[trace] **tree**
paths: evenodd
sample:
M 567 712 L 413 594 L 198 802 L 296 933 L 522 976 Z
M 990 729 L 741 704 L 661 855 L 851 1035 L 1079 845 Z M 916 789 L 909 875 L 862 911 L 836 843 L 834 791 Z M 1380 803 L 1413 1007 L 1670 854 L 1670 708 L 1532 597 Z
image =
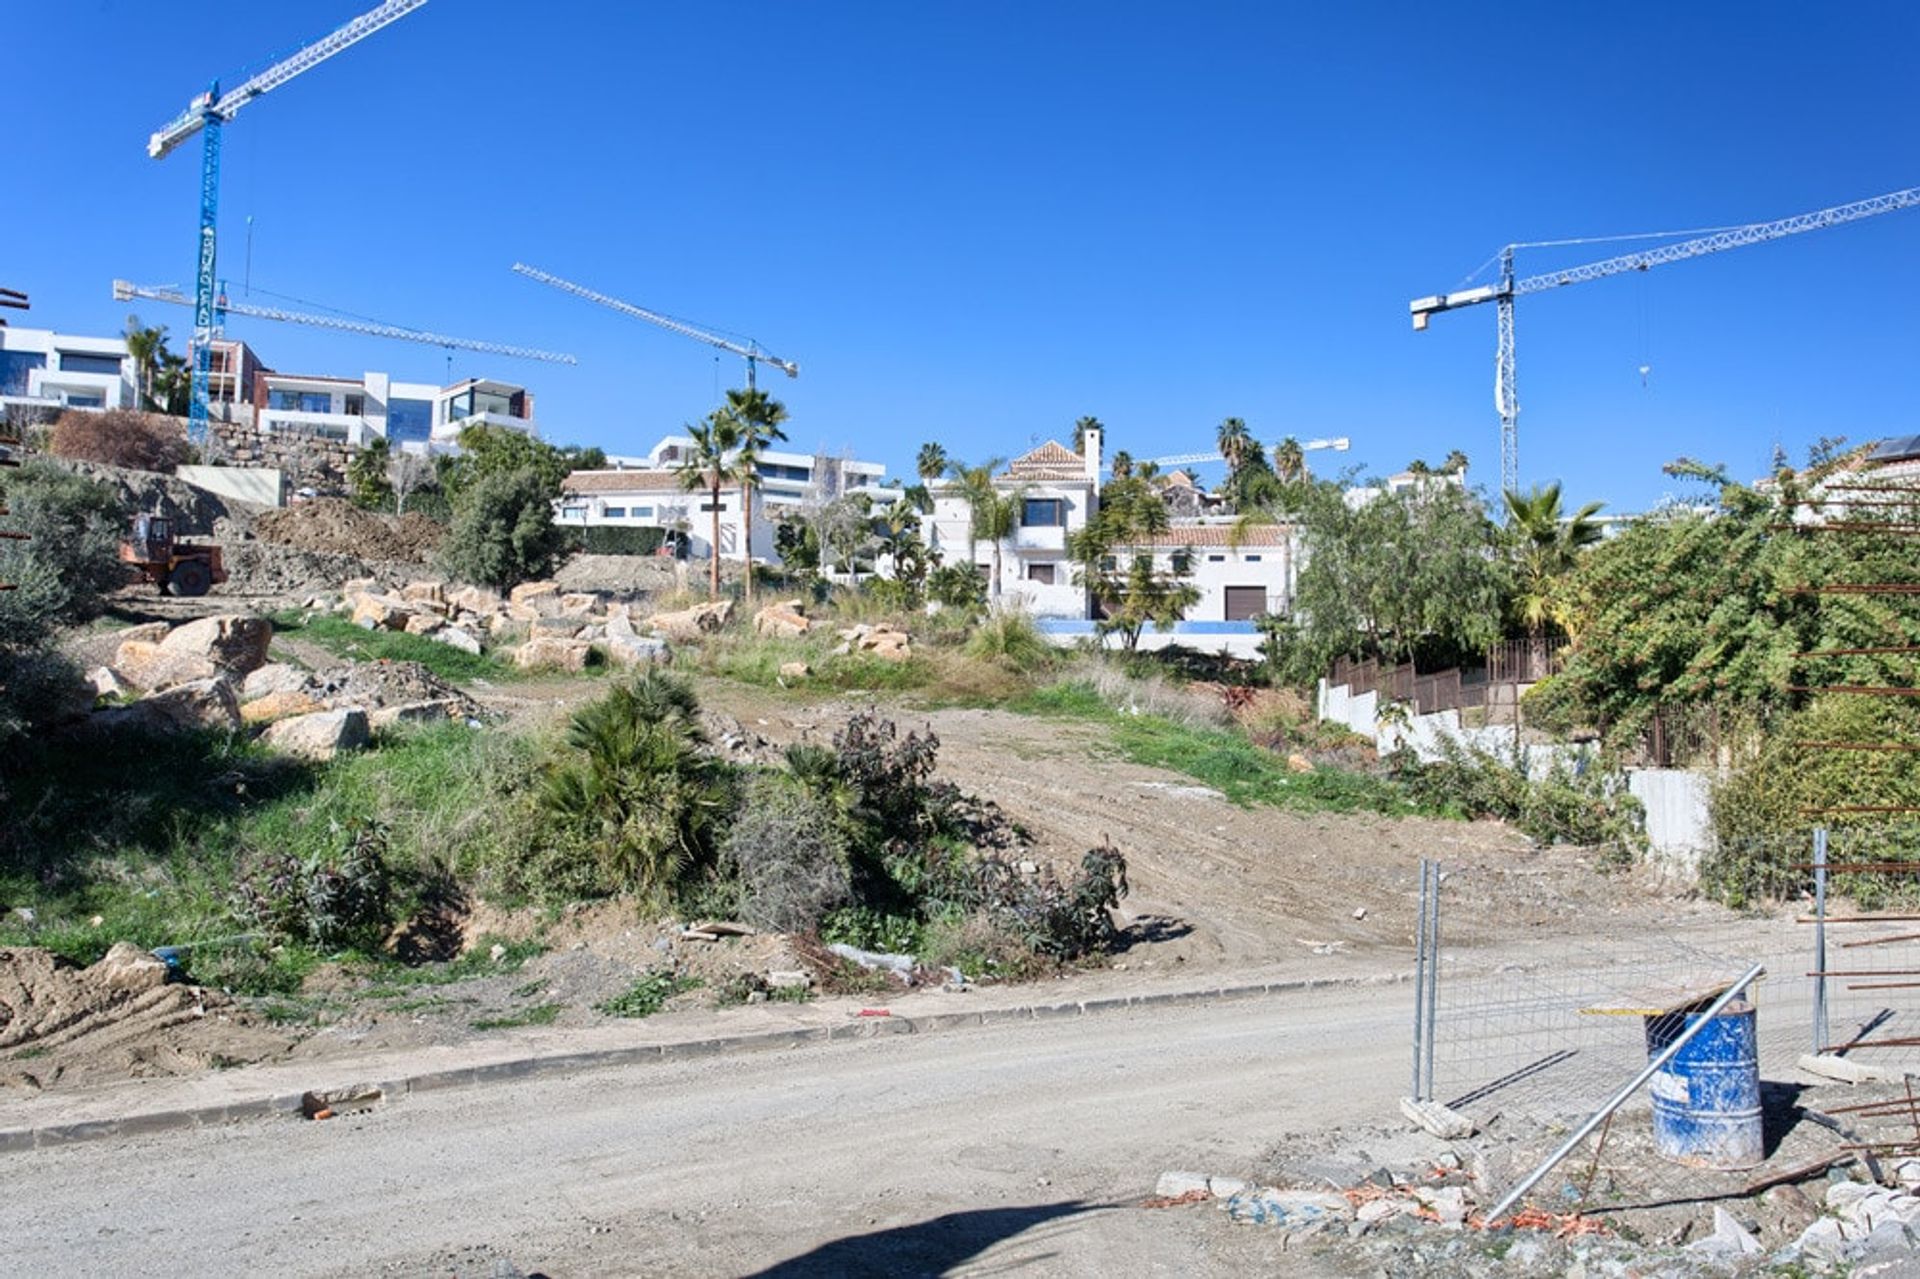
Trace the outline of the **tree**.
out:
M 1464 476 L 1468 469 L 1469 460 L 1466 454 L 1457 448 L 1448 452 L 1439 469 L 1440 474 L 1450 476 Z
M 402 448 L 391 452 L 388 464 L 387 479 L 395 498 L 395 515 L 404 515 L 409 497 L 429 485 L 434 477 L 433 463 L 423 454 Z
M 521 582 L 549 576 L 567 541 L 566 531 L 554 523 L 552 516 L 553 493 L 548 478 L 532 467 L 486 474 L 464 488 L 454 506 L 454 518 L 442 553 L 449 573 L 463 580 L 504 590 Z
M 708 490 L 711 515 L 711 546 L 709 580 L 710 599 L 717 600 L 720 592 L 721 492 L 723 484 L 732 474 L 731 459 L 740 443 L 740 424 L 730 411 L 723 408 L 710 413 L 704 422 L 688 427 L 693 445 L 678 470 L 681 486 L 688 491 Z
M 1222 421 L 1217 431 L 1217 450 L 1228 466 L 1230 475 L 1241 467 L 1254 441 L 1246 422 L 1239 417 L 1228 417 Z
M 142 325 L 137 315 L 129 314 L 123 335 L 128 354 L 134 364 L 137 396 L 140 406 L 145 409 L 159 408 L 154 396 L 154 379 L 162 364 L 162 358 L 166 353 L 166 326 L 146 327 Z
M 1558 624 L 1559 584 L 1573 569 L 1580 551 L 1602 539 L 1602 528 L 1592 520 L 1604 503 L 1590 502 L 1570 517 L 1562 517 L 1560 483 L 1537 487 L 1524 494 L 1510 489 L 1503 494 L 1507 515 L 1504 537 L 1514 574 L 1514 605 L 1520 621 L 1535 642 L 1543 639 L 1550 624 Z
M 994 509 L 996 499 L 994 475 L 1005 462 L 1004 458 L 991 458 L 985 464 L 969 466 L 957 460 L 948 462 L 948 473 L 958 488 L 969 509 L 969 567 L 978 565 L 978 542 L 986 535 L 986 529 L 995 522 Z M 993 587 L 997 595 L 997 581 Z
M 1277 479 L 1286 484 L 1295 484 L 1307 479 L 1307 468 L 1304 449 L 1297 438 L 1290 435 L 1275 445 L 1272 461 L 1272 469 Z
M 753 495 L 760 487 L 758 464 L 760 449 L 770 443 L 788 439 L 780 428 L 789 416 L 783 404 L 757 389 L 728 390 L 726 407 L 736 424 L 740 444 L 733 475 L 742 487 L 746 574 L 746 601 L 749 609 L 753 603 L 752 518 Z
M 1190 551 L 1170 555 L 1168 569 L 1159 569 L 1152 550 L 1143 545 L 1171 525 L 1165 505 L 1149 480 L 1132 474 L 1116 478 L 1103 489 L 1100 506 L 1085 526 L 1069 535 L 1067 548 L 1076 564 L 1076 578 L 1103 607 L 1104 615 L 1096 625 L 1101 634 L 1119 634 L 1125 647 L 1132 652 L 1148 622 L 1164 626 L 1179 620 L 1200 596 L 1186 579 L 1191 571 Z M 1122 553 L 1131 555 L 1124 569 L 1119 564 Z
M 927 569 L 925 543 L 920 539 L 921 515 L 907 500 L 895 501 L 878 520 L 878 532 L 892 563 L 893 576 L 916 593 L 924 579 Z
M 456 502 L 463 492 L 487 476 L 529 470 L 536 472 L 552 497 L 558 498 L 567 475 L 574 469 L 579 450 L 562 450 L 521 430 L 506 426 L 481 423 L 461 431 L 458 454 L 443 455 L 438 463 L 441 486 Z
M 377 437 L 355 453 L 348 463 L 346 478 L 350 497 L 354 504 L 367 510 L 384 510 L 394 498 L 394 489 L 388 474 L 392 456 L 389 442 L 383 437 Z
M 1103 424 L 1096 416 L 1086 415 L 1077 419 L 1075 423 L 1072 448 L 1074 452 L 1085 454 L 1086 435 L 1089 430 L 1099 430 L 1104 432 Z
M 54 463 L 36 459 L 15 471 L 0 471 L 0 507 L 6 508 L 6 529 L 26 536 L 18 539 L 0 539 L 0 580 L 14 584 L 14 588 L 0 593 L 0 646 L 37 646 L 55 627 L 88 620 L 100 611 L 104 594 L 125 582 L 125 572 L 116 559 L 116 548 L 125 518 L 115 488 L 74 473 Z
M 1116 450 L 1112 456 L 1111 461 L 1111 469 L 1112 477 L 1116 480 L 1128 478 L 1134 471 L 1134 461 L 1131 454 L 1125 450 Z
M 951 461 L 942 445 L 935 442 L 921 444 L 917 457 L 916 464 L 917 473 L 923 482 L 930 483 L 948 472 Z

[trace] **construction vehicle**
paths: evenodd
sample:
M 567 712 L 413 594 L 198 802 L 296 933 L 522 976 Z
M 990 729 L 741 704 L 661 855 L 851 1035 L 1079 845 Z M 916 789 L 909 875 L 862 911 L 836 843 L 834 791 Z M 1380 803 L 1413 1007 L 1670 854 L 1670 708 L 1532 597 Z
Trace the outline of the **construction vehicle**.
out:
M 163 595 L 172 593 L 187 597 L 203 596 L 215 584 L 224 583 L 228 576 L 223 566 L 220 546 L 183 542 L 175 538 L 171 517 L 141 513 L 133 518 L 128 536 L 119 543 L 118 559 L 138 571 L 145 580 L 155 583 Z

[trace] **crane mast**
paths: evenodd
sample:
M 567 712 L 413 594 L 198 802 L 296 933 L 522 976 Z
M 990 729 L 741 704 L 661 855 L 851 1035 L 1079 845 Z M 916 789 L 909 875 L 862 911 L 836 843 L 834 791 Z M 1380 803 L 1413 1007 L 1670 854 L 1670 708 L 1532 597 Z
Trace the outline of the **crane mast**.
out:
M 205 440 L 208 421 L 207 395 L 210 370 L 210 345 L 216 321 L 216 232 L 222 126 L 250 102 L 303 73 L 427 2 L 423 0 L 388 0 L 223 94 L 217 82 L 190 103 L 187 109 L 150 136 L 148 154 L 160 160 L 198 131 L 203 141 L 194 321 L 194 354 L 189 434 L 196 444 Z
M 1776 220 L 1726 228 L 1685 240 L 1619 255 L 1580 266 L 1516 279 L 1513 254 L 1526 244 L 1507 245 L 1500 252 L 1500 283 L 1413 299 L 1409 307 L 1415 331 L 1426 330 L 1431 315 L 1491 302 L 1496 303 L 1497 321 L 1495 400 L 1501 423 L 1501 465 L 1503 490 L 1518 488 L 1517 425 L 1518 412 L 1514 306 L 1517 297 L 1759 243 L 1920 206 L 1920 186 Z
M 447 349 L 461 349 L 520 359 L 570 365 L 579 363 L 574 355 L 480 340 L 468 339 L 370 321 L 359 321 L 340 317 L 310 314 L 226 301 L 222 296 L 215 303 L 216 330 L 227 314 L 232 314 L 391 339 L 415 342 Z M 114 280 L 113 295 L 118 302 L 139 298 L 187 306 L 195 306 L 195 300 L 173 289 L 139 286 L 123 280 Z
M 796 363 L 778 358 L 750 339 L 743 345 L 697 328 L 686 323 L 594 290 L 523 263 L 516 263 L 511 267 L 514 272 L 559 290 L 740 356 L 746 360 L 748 389 L 755 388 L 755 364 L 762 362 L 770 364 L 786 373 L 790 378 L 798 376 L 799 368 Z

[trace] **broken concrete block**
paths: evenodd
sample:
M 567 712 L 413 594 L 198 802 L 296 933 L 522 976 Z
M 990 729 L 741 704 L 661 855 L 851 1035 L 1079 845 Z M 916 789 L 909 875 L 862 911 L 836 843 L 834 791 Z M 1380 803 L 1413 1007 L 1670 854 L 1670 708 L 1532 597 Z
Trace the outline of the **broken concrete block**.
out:
M 1472 1120 L 1438 1102 L 1415 1100 L 1411 1098 L 1401 1098 L 1400 1108 L 1407 1119 L 1441 1140 L 1458 1140 L 1473 1135 L 1476 1127 Z
M 269 726 L 261 736 L 263 742 L 283 752 L 319 762 L 330 760 L 340 752 L 365 746 L 371 737 L 367 713 L 356 706 L 281 720 Z
M 1176 1198 L 1196 1192 L 1211 1195 L 1208 1175 L 1199 1173 L 1175 1170 L 1163 1172 L 1156 1181 L 1154 1195 L 1164 1198 Z
M 1325 1192 L 1263 1188 L 1234 1195 L 1226 1203 L 1227 1212 L 1233 1220 L 1254 1224 L 1280 1226 L 1297 1233 L 1309 1234 L 1353 1220 L 1353 1208 L 1343 1195 Z
M 330 1089 L 309 1091 L 302 1096 L 301 1111 L 306 1118 L 315 1119 L 370 1110 L 384 1101 L 383 1090 L 376 1085 L 365 1083 Z
M 407 703 L 374 709 L 368 717 L 369 725 L 374 732 L 386 731 L 402 725 L 430 725 L 445 724 L 461 717 L 461 705 L 457 699 L 441 698 Z

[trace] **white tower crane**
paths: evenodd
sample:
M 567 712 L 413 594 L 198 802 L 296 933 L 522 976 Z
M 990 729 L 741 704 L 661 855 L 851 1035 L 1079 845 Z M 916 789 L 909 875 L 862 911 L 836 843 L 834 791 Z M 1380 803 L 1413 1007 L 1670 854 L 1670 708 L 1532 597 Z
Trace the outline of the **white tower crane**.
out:
M 1409 304 L 1414 330 L 1425 330 L 1432 314 L 1494 301 L 1498 309 L 1494 400 L 1501 422 L 1501 481 L 1504 491 L 1518 488 L 1516 359 L 1514 329 L 1514 300 L 1520 296 L 1605 277 L 1829 227 L 1920 205 L 1920 188 L 1910 188 L 1851 203 L 1773 221 L 1726 228 L 1688 240 L 1624 254 L 1582 266 L 1515 279 L 1514 250 L 1539 245 L 1513 244 L 1501 249 L 1499 283 L 1415 299 Z
M 656 325 L 745 358 L 747 365 L 747 383 L 749 390 L 755 387 L 755 365 L 761 361 L 780 369 L 790 377 L 798 377 L 798 364 L 775 357 L 749 337 L 744 345 L 707 332 L 680 321 L 604 294 L 522 263 L 515 263 L 512 268 L 514 272 L 562 291 Z
M 210 344 L 215 323 L 216 241 L 221 127 L 250 102 L 294 78 L 427 2 L 423 0 L 389 0 L 222 95 L 217 80 L 206 92 L 193 99 L 185 111 L 152 135 L 147 148 L 151 158 L 161 159 L 197 132 L 204 136 L 194 322 L 194 359 L 189 434 L 196 443 L 204 440 L 207 428 L 207 395 L 210 366 Z
M 1146 460 L 1157 466 L 1170 467 L 1205 464 L 1225 460 L 1218 450 L 1165 456 Z M 1350 439 L 1346 437 L 1329 438 L 1308 440 L 1300 443 L 1300 447 L 1303 452 L 1319 450 L 1347 451 L 1350 447 Z
M 297 312 L 230 302 L 220 295 L 215 301 L 215 332 L 220 331 L 227 313 L 436 346 L 445 349 L 461 349 L 521 359 L 571 365 L 578 364 L 574 355 L 492 342 L 462 338 L 375 322 Z M 140 298 L 187 306 L 195 305 L 195 300 L 171 288 L 139 286 L 123 280 L 113 281 L 113 295 L 117 302 Z

